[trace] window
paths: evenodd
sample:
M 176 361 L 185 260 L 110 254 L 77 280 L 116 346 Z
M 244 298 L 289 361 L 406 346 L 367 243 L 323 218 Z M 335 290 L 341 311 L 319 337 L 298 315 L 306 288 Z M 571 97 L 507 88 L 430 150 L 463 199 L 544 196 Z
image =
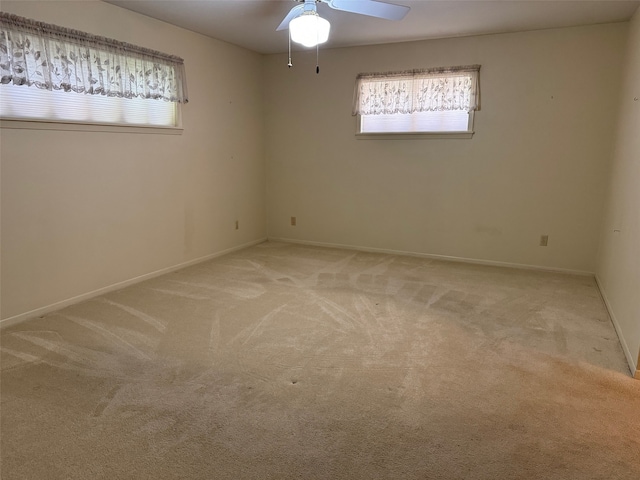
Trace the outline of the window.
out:
M 0 12 L 0 118 L 11 120 L 37 120 L 51 122 L 166 127 L 179 127 L 179 104 L 188 102 L 183 62 L 181 58 L 128 44 Z
M 358 117 L 358 126 L 357 133 L 361 136 L 387 134 L 407 134 L 419 136 L 430 135 L 459 135 L 469 138 L 473 133 L 474 112 L 479 106 L 479 65 L 462 67 L 453 67 L 385 73 L 361 74 L 357 77 L 353 114 Z

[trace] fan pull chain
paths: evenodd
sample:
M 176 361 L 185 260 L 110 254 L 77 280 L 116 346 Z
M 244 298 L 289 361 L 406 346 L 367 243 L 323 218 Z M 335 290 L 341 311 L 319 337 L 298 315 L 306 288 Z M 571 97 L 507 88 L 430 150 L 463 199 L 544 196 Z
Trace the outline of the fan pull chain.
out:
M 289 28 L 288 33 L 289 33 L 288 50 L 288 66 L 290 69 L 293 65 L 292 66 L 291 55 L 291 33 Z
M 320 69 L 319 68 L 319 46 L 320 45 L 316 44 L 316 74 L 319 74 Z

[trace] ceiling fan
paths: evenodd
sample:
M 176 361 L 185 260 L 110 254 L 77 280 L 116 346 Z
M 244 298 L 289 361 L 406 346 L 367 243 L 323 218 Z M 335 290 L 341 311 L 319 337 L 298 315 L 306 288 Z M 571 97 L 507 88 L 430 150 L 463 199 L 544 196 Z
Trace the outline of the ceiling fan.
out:
M 294 6 L 277 28 L 277 32 L 289 28 L 290 40 L 308 47 L 314 47 L 328 40 L 330 25 L 328 21 L 317 14 L 317 3 L 326 3 L 331 9 L 391 20 L 401 20 L 409 12 L 410 7 L 374 0 L 296 0 L 301 4 Z

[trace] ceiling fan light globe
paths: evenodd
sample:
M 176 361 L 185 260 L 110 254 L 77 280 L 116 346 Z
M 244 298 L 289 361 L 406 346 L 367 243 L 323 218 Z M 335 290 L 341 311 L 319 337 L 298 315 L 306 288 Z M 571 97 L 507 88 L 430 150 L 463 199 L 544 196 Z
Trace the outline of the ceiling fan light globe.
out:
M 306 47 L 313 47 L 319 44 L 325 43 L 328 39 L 330 28 L 330 23 L 325 19 L 319 16 L 314 12 L 306 12 L 295 18 L 289 23 L 289 27 L 291 36 L 291 40 Z

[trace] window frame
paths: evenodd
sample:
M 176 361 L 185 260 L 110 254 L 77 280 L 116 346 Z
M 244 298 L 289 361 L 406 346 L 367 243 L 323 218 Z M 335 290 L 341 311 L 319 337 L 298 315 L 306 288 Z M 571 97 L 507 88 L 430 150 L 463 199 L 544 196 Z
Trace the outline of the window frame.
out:
M 2 84 L 9 84 L 18 90 L 0 89 L 0 93 L 8 100 L 0 116 L 0 128 L 178 134 L 183 132 L 181 104 L 188 102 L 184 62 L 182 58 L 124 42 L 26 18 L 0 11 L 0 51 Z M 171 102 L 171 108 L 154 104 L 149 102 Z M 69 100 L 80 95 L 84 99 L 79 102 Z M 129 98 L 135 99 L 137 103 L 127 103 Z
M 74 131 L 97 132 L 120 133 L 147 134 L 180 135 L 185 131 L 182 126 L 171 127 L 135 125 L 100 123 L 78 122 L 51 120 L 12 119 L 4 117 L 0 119 L 0 129 L 19 129 L 42 130 Z
M 474 127 L 475 112 L 480 109 L 480 64 L 384 72 L 361 73 L 357 75 L 353 99 L 352 115 L 356 117 L 356 139 L 471 139 L 475 133 Z M 461 131 L 445 130 L 421 131 L 417 130 L 369 132 L 363 130 L 363 118 L 374 118 L 378 113 L 390 118 L 396 115 L 418 115 L 422 112 L 441 112 L 464 111 L 468 114 L 467 129 Z M 393 128 L 405 127 L 410 128 L 418 123 L 423 127 L 436 126 L 437 121 L 431 125 L 429 117 L 401 118 L 394 126 L 392 119 L 386 118 L 382 124 L 390 120 Z M 450 80 L 451 78 L 468 76 L 471 82 L 460 89 L 460 84 L 454 80 L 447 85 L 422 84 L 415 90 L 417 82 L 436 82 L 440 79 Z

